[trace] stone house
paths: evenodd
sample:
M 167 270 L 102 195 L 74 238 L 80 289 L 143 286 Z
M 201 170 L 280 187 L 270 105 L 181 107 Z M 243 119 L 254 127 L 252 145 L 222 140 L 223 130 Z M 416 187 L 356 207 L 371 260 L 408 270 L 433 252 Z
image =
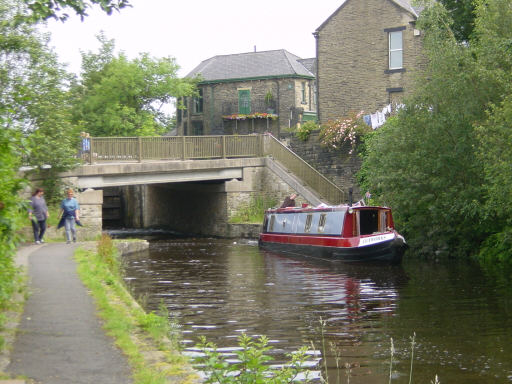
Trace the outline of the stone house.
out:
M 182 99 L 185 108 L 177 110 L 177 135 L 205 135 L 262 133 L 268 131 L 277 136 L 284 130 L 304 120 L 316 118 L 315 81 L 314 69 L 316 64 L 315 59 L 302 59 L 284 50 L 267 51 L 215 56 L 202 62 L 186 76 L 190 78 L 198 78 L 199 97 Z
M 422 40 L 420 31 L 415 28 L 419 10 L 411 6 L 407 0 L 345 0 L 341 6 L 315 31 L 317 59 L 318 119 L 323 123 L 330 119 L 339 118 L 350 112 L 358 112 L 362 110 L 366 113 L 373 113 L 390 104 L 398 104 L 413 88 L 415 72 L 420 69 L 425 61 L 421 53 Z

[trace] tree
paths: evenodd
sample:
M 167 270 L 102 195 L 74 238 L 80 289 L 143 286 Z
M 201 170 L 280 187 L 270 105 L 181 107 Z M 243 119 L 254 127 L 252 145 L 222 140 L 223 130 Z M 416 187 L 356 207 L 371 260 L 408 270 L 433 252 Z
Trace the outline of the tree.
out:
M 113 11 L 117 11 L 130 5 L 128 0 L 91 0 L 87 1 L 81 0 L 22 0 L 27 5 L 31 12 L 30 20 L 38 22 L 36 21 L 46 20 L 50 18 L 54 18 L 59 20 L 64 21 L 70 16 L 66 11 L 70 9 L 80 16 L 83 21 L 84 17 L 88 16 L 87 11 L 90 8 L 95 5 L 99 6 L 103 11 L 110 15 Z
M 484 69 L 492 81 L 501 85 L 502 98 L 491 105 L 488 111 L 488 119 L 477 127 L 477 135 L 479 143 L 479 158 L 481 162 L 485 179 L 486 204 L 483 212 L 492 218 L 492 234 L 485 242 L 480 255 L 482 259 L 505 262 L 512 265 L 512 145 L 512 94 L 512 10 L 508 1 L 495 0 L 489 3 L 481 1 L 476 4 L 475 48 L 483 64 Z
M 474 29 L 474 14 L 475 8 L 473 0 L 441 0 L 442 3 L 448 11 L 452 20 L 451 28 L 456 38 L 459 42 L 469 41 Z
M 144 53 L 139 55 L 138 59 L 130 60 L 123 54 L 115 55 L 114 51 L 115 45 L 113 40 L 108 40 L 102 33 L 98 38 L 102 45 L 98 54 L 90 53 L 82 53 L 82 83 L 77 85 L 74 90 L 74 121 L 82 131 L 86 131 L 94 136 L 145 136 L 162 134 L 170 129 L 171 119 L 164 111 L 165 106 L 169 104 L 173 98 L 193 95 L 195 91 L 195 83 L 187 79 L 179 79 L 176 74 L 179 68 L 174 59 L 169 57 L 156 59 Z
M 367 141 L 367 150 L 360 177 L 365 187 L 379 194 L 381 201 L 394 207 L 398 224 L 403 228 L 412 247 L 430 254 L 444 250 L 451 255 L 460 254 L 465 255 L 477 252 L 481 244 L 495 229 L 496 215 L 492 211 L 485 215 L 487 180 L 482 172 L 481 145 L 475 127 L 488 122 L 490 107 L 502 102 L 504 95 L 510 94 L 510 51 L 501 36 L 512 19 L 498 9 L 505 5 L 502 0 L 485 1 L 475 19 L 476 32 L 468 44 L 459 44 L 450 27 L 452 20 L 448 12 L 441 4 L 433 2 L 424 9 L 418 21 L 418 27 L 425 31 L 424 47 L 429 63 L 416 88 L 414 96 L 407 100 L 405 108 Z M 494 164 L 495 159 L 489 159 L 489 164 Z
M 4 127 L 20 132 L 24 137 L 23 146 L 26 152 L 24 158 L 26 164 L 38 168 L 50 166 L 49 176 L 45 181 L 48 199 L 57 198 L 54 191 L 58 186 L 53 175 L 69 168 L 75 164 L 76 146 L 78 139 L 75 128 L 71 124 L 71 112 L 67 88 L 72 78 L 58 61 L 55 53 L 48 47 L 49 41 L 48 36 L 42 35 L 30 24 L 20 24 L 13 21 L 20 10 L 20 3 L 16 1 L 2 2 L 0 9 L 0 29 L 3 45 L 0 49 L 0 81 L 2 92 L 0 92 L 0 104 L 10 107 L 1 111 Z

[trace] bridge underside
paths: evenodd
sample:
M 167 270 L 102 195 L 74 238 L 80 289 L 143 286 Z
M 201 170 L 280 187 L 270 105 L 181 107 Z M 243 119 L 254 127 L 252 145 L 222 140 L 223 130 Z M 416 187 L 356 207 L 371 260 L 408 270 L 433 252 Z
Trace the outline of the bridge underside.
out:
M 221 181 L 210 181 L 208 182 L 191 182 L 125 186 L 121 187 L 104 189 L 104 222 L 106 226 L 114 220 L 123 227 L 134 228 L 166 228 L 180 233 L 207 235 L 225 233 L 228 219 L 227 194 L 225 183 Z M 118 200 L 119 204 L 108 204 L 109 199 L 113 201 Z
M 200 181 L 221 181 L 235 179 L 239 179 L 243 177 L 243 173 L 242 168 L 231 168 L 229 169 L 210 169 L 196 170 L 192 172 L 158 173 L 141 173 L 136 175 L 130 174 L 119 174 L 88 176 L 82 176 L 77 180 L 76 184 L 78 188 L 100 188 L 117 186 L 140 185 L 189 182 Z

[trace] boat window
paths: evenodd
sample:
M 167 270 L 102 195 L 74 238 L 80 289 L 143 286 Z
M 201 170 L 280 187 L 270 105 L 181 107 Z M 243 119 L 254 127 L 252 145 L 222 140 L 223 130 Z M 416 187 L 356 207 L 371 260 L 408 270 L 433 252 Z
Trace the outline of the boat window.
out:
M 275 215 L 271 215 L 271 218 L 269 227 L 269 231 L 272 232 L 274 227 L 275 219 Z
M 388 226 L 387 223 L 387 211 L 383 210 L 381 211 L 380 211 L 379 230 L 380 232 L 384 232 L 386 231 Z
M 318 232 L 323 232 L 325 228 L 326 220 L 326 218 L 327 214 L 323 213 L 320 215 L 318 227 Z
M 359 211 L 360 227 L 360 235 L 367 235 L 375 233 L 379 231 L 379 211 L 374 209 L 363 209 Z
M 313 215 L 312 214 L 308 214 L 306 218 L 305 226 L 304 230 L 306 233 L 310 232 L 311 228 L 312 220 Z

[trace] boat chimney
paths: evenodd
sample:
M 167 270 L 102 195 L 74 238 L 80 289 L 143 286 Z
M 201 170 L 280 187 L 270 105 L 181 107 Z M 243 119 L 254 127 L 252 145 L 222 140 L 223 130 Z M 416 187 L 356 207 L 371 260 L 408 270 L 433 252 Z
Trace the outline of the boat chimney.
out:
M 353 202 L 353 188 L 349 188 L 349 206 L 352 206 Z

